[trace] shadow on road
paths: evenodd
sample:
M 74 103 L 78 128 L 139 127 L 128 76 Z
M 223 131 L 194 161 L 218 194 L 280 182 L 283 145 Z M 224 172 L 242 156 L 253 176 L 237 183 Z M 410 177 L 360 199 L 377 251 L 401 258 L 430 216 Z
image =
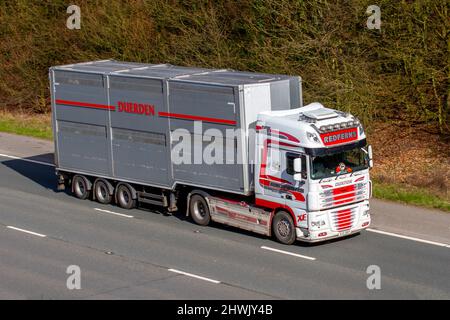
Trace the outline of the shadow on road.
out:
M 7 160 L 1 162 L 1 164 L 9 168 L 47 189 L 54 190 L 52 191 L 57 192 L 56 187 L 56 176 L 54 172 L 54 167 L 37 163 L 25 161 L 17 159 Z M 24 158 L 23 159 L 31 160 L 43 162 L 53 162 L 53 153 L 48 153 Z

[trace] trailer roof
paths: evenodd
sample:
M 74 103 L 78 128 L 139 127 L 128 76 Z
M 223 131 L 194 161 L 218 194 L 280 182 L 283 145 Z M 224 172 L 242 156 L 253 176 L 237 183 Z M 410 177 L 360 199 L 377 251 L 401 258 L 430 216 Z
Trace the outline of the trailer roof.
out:
M 52 67 L 55 70 L 64 70 L 104 74 L 119 75 L 126 75 L 153 78 L 166 79 L 171 79 L 179 81 L 219 84 L 224 85 L 236 85 L 249 84 L 287 80 L 293 77 L 290 76 L 238 71 L 226 69 L 213 69 L 189 67 L 176 66 L 169 64 L 152 64 L 129 62 L 124 62 L 112 60 L 96 61 L 72 64 Z

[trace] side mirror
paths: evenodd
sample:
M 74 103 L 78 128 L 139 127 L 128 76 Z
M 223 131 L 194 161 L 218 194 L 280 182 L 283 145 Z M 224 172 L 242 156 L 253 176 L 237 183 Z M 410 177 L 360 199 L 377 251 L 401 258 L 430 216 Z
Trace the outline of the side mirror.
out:
M 301 173 L 296 173 L 293 175 L 293 179 L 296 181 L 301 181 L 303 180 L 302 175 Z
M 293 164 L 294 168 L 293 168 L 296 173 L 300 173 L 302 170 L 302 159 L 300 158 L 295 158 Z
M 369 163 L 369 167 L 372 168 L 373 166 L 373 154 L 372 147 L 370 144 L 368 147 L 368 153 Z

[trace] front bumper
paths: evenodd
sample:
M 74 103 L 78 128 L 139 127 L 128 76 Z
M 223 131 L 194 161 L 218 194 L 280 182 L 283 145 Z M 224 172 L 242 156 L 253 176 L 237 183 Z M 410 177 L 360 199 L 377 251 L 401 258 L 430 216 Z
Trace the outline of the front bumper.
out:
M 332 213 L 338 209 L 333 209 L 324 211 L 314 212 L 310 212 L 308 215 L 309 221 L 308 228 L 296 227 L 296 234 L 297 240 L 311 243 L 324 241 L 337 238 L 345 237 L 359 232 L 369 227 L 371 223 L 371 220 L 369 210 L 369 204 L 367 200 L 360 203 L 346 206 L 339 209 L 340 210 L 351 209 L 355 211 L 354 216 L 354 222 L 350 228 L 343 230 L 338 230 L 332 222 L 333 217 Z M 319 216 L 326 221 L 326 224 L 319 228 L 315 228 L 311 227 L 311 220 L 313 220 L 315 216 Z

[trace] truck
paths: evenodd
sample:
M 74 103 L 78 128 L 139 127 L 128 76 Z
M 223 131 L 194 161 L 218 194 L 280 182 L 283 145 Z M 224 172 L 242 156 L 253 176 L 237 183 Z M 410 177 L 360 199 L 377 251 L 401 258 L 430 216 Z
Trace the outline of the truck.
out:
M 357 233 L 370 226 L 369 200 L 372 188 L 369 171 L 373 164 L 371 146 L 367 144 L 364 128 L 360 121 L 349 113 L 328 108 L 316 102 L 303 106 L 301 77 L 230 70 L 174 66 L 169 64 L 150 64 L 103 60 L 50 67 L 49 72 L 55 153 L 55 171 L 59 190 L 69 189 L 77 198 L 94 200 L 102 204 L 116 204 L 125 210 L 146 205 L 164 207 L 168 213 L 179 212 L 188 216 L 197 224 L 203 226 L 216 222 L 271 237 L 284 244 L 291 244 L 296 241 L 317 242 Z

